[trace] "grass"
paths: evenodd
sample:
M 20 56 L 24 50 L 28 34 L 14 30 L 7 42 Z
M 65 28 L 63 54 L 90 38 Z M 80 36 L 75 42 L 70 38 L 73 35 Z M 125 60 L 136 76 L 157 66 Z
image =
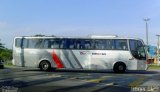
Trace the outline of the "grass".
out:
M 149 69 L 160 69 L 160 65 L 152 64 L 150 66 L 149 64 Z
M 14 66 L 11 64 L 4 64 L 4 66 Z
M 7 61 L 3 63 L 5 64 L 3 65 L 8 66 L 13 66 L 11 61 Z

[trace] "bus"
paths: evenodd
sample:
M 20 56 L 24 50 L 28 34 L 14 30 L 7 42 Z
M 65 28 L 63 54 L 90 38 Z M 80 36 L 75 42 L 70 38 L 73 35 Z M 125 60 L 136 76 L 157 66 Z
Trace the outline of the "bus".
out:
M 146 70 L 147 68 L 146 51 L 144 43 L 141 39 L 135 38 L 127 38 L 115 36 L 90 35 L 92 36 L 82 37 L 67 37 L 45 36 L 28 36 L 16 37 L 14 38 L 13 47 L 13 59 L 12 61 L 13 65 L 25 67 L 37 67 L 41 69 L 42 70 L 50 70 L 51 68 L 58 69 L 67 69 L 96 70 L 113 70 L 113 72 L 124 72 L 128 70 Z

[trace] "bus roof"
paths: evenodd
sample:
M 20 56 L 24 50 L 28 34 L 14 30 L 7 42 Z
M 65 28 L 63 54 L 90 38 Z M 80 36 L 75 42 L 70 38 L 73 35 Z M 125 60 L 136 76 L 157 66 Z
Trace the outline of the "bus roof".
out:
M 72 37 L 66 36 L 68 37 L 62 36 L 23 36 L 15 37 L 15 39 L 18 38 L 59 38 L 62 39 L 60 38 L 73 39 L 130 39 L 143 40 L 139 38 L 122 37 L 120 37 L 116 35 L 88 35 L 90 36 L 82 37 Z

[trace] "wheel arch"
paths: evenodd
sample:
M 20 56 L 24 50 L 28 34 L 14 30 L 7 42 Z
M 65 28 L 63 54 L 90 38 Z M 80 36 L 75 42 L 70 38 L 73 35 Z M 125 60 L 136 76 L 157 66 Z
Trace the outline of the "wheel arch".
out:
M 118 62 L 114 62 L 112 68 L 113 66 L 113 70 L 114 72 L 114 68 L 115 68 L 117 64 L 123 64 L 125 67 L 125 72 L 127 70 L 127 66 L 126 62 L 120 61 L 116 61 Z
M 116 61 L 118 62 L 114 62 L 112 66 L 112 69 L 114 69 L 115 65 L 119 63 L 121 63 L 125 65 L 127 71 L 127 68 L 128 70 L 126 62 L 120 61 Z
M 46 59 L 42 59 L 39 61 L 38 68 L 40 68 L 41 63 L 45 61 L 49 63 L 50 63 L 51 67 L 51 68 L 55 68 L 55 64 L 53 64 L 50 60 Z

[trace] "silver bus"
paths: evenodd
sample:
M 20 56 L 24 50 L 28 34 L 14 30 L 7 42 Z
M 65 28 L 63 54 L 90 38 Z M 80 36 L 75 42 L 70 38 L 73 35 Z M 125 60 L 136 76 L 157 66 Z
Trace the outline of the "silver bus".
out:
M 91 35 L 93 36 L 83 37 L 64 37 L 42 36 L 30 36 L 16 37 L 14 38 L 13 49 L 13 59 L 12 61 L 13 65 L 25 67 L 38 67 L 42 70 L 49 70 L 52 68 L 59 69 L 63 68 L 64 69 L 71 69 L 102 70 L 112 70 L 115 72 L 124 72 L 127 70 L 146 70 L 148 66 L 147 67 L 146 58 L 146 52 L 144 44 L 142 40 L 141 39 L 133 38 L 124 38 L 116 36 L 97 36 Z

